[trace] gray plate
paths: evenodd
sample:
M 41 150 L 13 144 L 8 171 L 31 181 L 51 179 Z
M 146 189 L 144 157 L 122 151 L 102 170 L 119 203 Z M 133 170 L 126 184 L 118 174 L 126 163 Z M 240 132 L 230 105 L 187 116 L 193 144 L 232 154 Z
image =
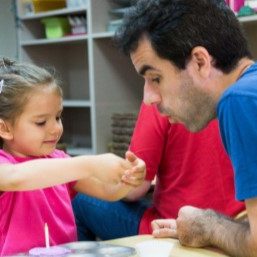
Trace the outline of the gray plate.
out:
M 134 248 L 130 247 L 120 246 L 106 244 L 97 249 L 96 252 L 104 255 L 105 256 L 115 256 L 120 257 L 120 256 L 124 257 L 126 256 L 130 256 L 136 253 Z
M 74 253 L 76 254 L 71 254 L 64 256 L 67 257 L 106 257 L 104 255 L 98 254 L 94 253 L 96 254 L 92 253 L 86 253 L 78 254 Z
M 72 257 L 72 256 L 76 257 L 80 256 L 89 257 L 127 257 L 135 254 L 136 252 L 134 248 L 130 247 L 120 246 L 98 242 L 92 242 L 84 241 L 86 242 L 80 241 L 82 242 L 76 242 L 65 244 L 62 245 L 62 246 L 72 250 L 72 254 L 65 255 L 68 257 Z

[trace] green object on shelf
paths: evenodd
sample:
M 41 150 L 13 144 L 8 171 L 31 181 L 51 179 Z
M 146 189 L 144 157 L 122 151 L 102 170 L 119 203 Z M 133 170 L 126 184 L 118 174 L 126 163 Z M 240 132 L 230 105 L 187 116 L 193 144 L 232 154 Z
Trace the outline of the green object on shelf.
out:
M 247 16 L 254 15 L 255 13 L 254 9 L 250 8 L 252 7 L 246 6 L 242 6 L 244 7 L 241 7 L 238 13 L 238 16 Z
M 53 17 L 49 18 L 45 18 L 41 20 L 45 27 L 45 30 L 46 38 L 51 39 L 56 38 L 60 38 L 68 34 L 70 34 L 71 30 L 71 28 L 67 17 Z

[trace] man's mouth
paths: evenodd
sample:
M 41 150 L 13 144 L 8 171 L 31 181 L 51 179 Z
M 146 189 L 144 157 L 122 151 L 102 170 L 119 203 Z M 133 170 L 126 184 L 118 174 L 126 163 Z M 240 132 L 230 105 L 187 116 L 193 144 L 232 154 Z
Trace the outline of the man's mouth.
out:
M 175 124 L 182 123 L 178 118 L 170 116 L 168 116 L 168 119 L 171 124 Z
M 173 118 L 169 116 L 168 119 L 171 124 L 176 123 L 174 119 Z
M 179 120 L 173 117 L 170 112 L 167 112 L 162 106 L 158 105 L 157 107 L 159 112 L 162 116 L 169 118 L 168 119 L 171 124 L 178 123 L 179 123 Z
M 170 116 L 168 112 L 166 112 L 166 111 L 162 106 L 158 105 L 157 104 L 157 108 L 159 112 L 162 116 Z

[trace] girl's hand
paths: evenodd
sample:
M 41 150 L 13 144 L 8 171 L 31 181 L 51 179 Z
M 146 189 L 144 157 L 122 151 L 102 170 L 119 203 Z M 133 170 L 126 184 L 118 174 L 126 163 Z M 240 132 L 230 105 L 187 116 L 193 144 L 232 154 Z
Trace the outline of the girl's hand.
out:
M 121 179 L 121 178 L 124 174 L 125 171 L 131 167 L 131 164 L 128 164 L 126 160 L 112 153 L 106 153 L 104 154 L 96 155 L 91 158 L 92 167 L 93 175 L 98 179 L 103 182 L 110 184 L 116 184 L 120 183 Z
M 126 160 L 128 163 L 128 165 L 131 165 L 131 168 L 127 169 L 121 179 L 123 183 L 124 183 L 130 186 L 136 187 L 142 184 L 145 178 L 146 170 L 145 162 L 137 157 L 135 154 L 130 151 L 127 151 L 126 154 Z

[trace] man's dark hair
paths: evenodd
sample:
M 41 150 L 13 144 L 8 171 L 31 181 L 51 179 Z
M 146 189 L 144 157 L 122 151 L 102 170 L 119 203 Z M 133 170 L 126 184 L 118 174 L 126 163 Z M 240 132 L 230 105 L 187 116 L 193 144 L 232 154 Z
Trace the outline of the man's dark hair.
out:
M 241 29 L 240 24 L 233 12 L 225 3 L 223 0 L 138 0 L 136 3 L 125 16 L 123 25 L 120 27 L 115 36 L 115 43 L 125 54 L 129 54 L 137 49 L 139 39 L 140 40 L 144 34 L 150 41 L 153 48 L 159 57 L 169 60 L 180 69 L 185 69 L 186 65 L 189 60 L 192 49 L 197 46 L 201 46 L 205 48 L 214 59 L 214 66 L 227 74 L 234 69 L 241 58 L 246 57 L 251 57 L 246 40 Z

